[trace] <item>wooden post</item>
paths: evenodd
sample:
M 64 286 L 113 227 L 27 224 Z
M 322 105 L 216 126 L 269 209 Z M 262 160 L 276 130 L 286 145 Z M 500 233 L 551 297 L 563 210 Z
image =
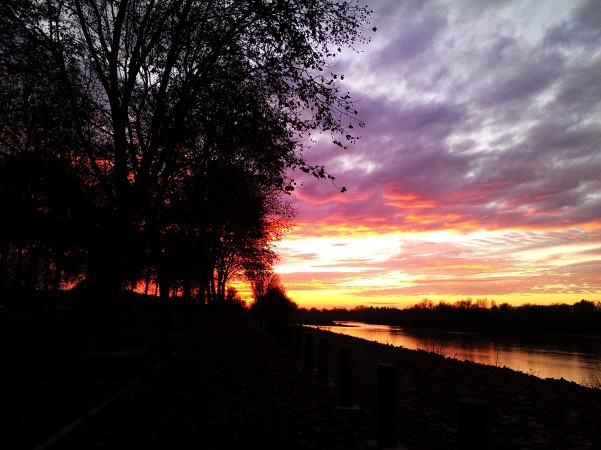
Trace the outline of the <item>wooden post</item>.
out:
M 489 404 L 485 401 L 474 399 L 464 399 L 459 401 L 458 408 L 459 419 L 458 442 L 458 446 L 459 450 L 488 450 L 490 447 L 489 424 L 489 419 L 490 409 Z
M 397 444 L 396 427 L 396 366 L 389 364 L 380 364 L 378 367 L 378 448 L 396 448 Z
M 305 364 L 305 368 L 311 370 L 313 367 L 313 333 L 307 332 L 305 335 L 305 346 L 304 350 Z
M 340 371 L 339 402 L 340 406 L 345 407 L 350 407 L 353 405 L 352 396 L 352 350 L 349 348 L 339 348 L 340 364 Z
M 278 321 L 278 329 L 277 327 L 278 333 L 278 338 L 282 347 L 286 349 L 287 343 L 287 324 Z
M 6 387 L 8 380 L 8 361 L 9 357 L 8 350 L 0 350 L 0 398 L 3 398 L 6 392 Z
M 296 359 L 302 359 L 303 353 L 302 355 L 303 345 L 303 330 L 300 326 L 296 328 L 295 343 L 295 355 Z
M 325 384 L 328 382 L 329 374 L 329 340 L 326 338 L 320 338 L 318 346 L 318 380 L 320 384 Z
M 296 326 L 294 325 L 288 325 L 287 335 L 288 351 L 291 354 L 293 354 L 295 350 L 295 346 Z

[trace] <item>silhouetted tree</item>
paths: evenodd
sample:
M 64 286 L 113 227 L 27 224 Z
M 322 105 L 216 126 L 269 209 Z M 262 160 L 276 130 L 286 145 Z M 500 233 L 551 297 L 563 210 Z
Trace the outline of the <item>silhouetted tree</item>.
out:
M 80 278 L 86 269 L 82 260 L 85 249 L 85 237 L 82 231 L 83 218 L 82 209 L 85 204 L 85 194 L 81 182 L 73 172 L 69 164 L 57 159 L 52 153 L 46 152 L 39 154 L 27 151 L 14 156 L 6 157 L 0 161 L 0 257 L 2 261 L 0 275 L 0 289 L 7 291 L 10 286 L 13 300 L 27 300 L 32 298 L 34 291 L 43 291 L 46 295 L 48 313 L 52 313 L 57 293 L 63 282 Z
M 334 320 L 359 321 L 370 323 L 405 326 L 413 328 L 448 331 L 468 331 L 489 334 L 516 335 L 565 334 L 585 334 L 598 336 L 601 329 L 601 303 L 583 300 L 572 305 L 564 304 L 541 305 L 529 304 L 514 306 L 505 303 L 497 305 L 493 302 L 475 301 L 477 302 L 463 300 L 453 304 L 442 301 L 435 305 L 430 301 L 423 301 L 416 305 L 400 309 L 383 307 L 379 308 L 360 306 L 352 309 L 310 310 L 300 310 L 300 319 L 309 323 L 323 321 L 330 322 Z M 490 307 L 478 306 L 479 305 L 490 305 Z
M 124 282 L 131 235 L 142 227 L 151 244 L 159 284 L 170 285 L 172 278 L 162 254 L 164 232 L 161 221 L 156 217 L 165 206 L 171 186 L 196 160 L 186 158 L 192 148 L 223 151 L 226 147 L 212 144 L 212 134 L 216 125 L 232 128 L 231 114 L 223 120 L 206 120 L 211 110 L 205 108 L 212 102 L 221 104 L 220 110 L 231 110 L 241 120 L 256 112 L 255 103 L 230 103 L 230 96 L 217 96 L 224 73 L 227 88 L 235 84 L 259 94 L 257 101 L 272 108 L 266 118 L 287 133 L 283 138 L 295 148 L 285 161 L 287 167 L 298 167 L 320 178 L 329 178 L 324 168 L 308 166 L 302 155 L 302 138 L 319 129 L 330 131 L 334 144 L 342 146 L 345 140 L 353 141 L 353 127 L 359 125 L 351 96 L 338 90 L 338 75 L 329 70 L 328 62 L 344 47 L 361 38 L 370 11 L 354 2 L 333 0 L 260 2 L 255 1 L 149 0 L 115 2 L 108 0 L 16 0 L 0 7 L 0 13 L 15 30 L 35 46 L 46 49 L 52 57 L 50 66 L 59 74 L 71 111 L 70 117 L 78 140 L 78 158 L 85 161 L 93 177 L 92 184 L 98 189 L 96 232 L 97 239 L 90 251 L 92 284 L 105 307 L 105 344 L 113 345 L 116 304 Z M 293 183 L 286 183 L 282 172 L 273 171 L 270 176 L 291 191 Z M 190 146 L 190 130 L 197 126 L 196 145 Z M 255 159 L 255 164 L 271 164 L 269 159 Z M 92 110 L 78 114 L 83 105 Z M 239 136 L 249 141 L 251 135 Z
M 246 305 L 235 288 L 231 287 L 227 289 L 225 297 L 222 305 L 223 311 L 226 315 L 232 315 L 241 313 L 246 310 Z
M 262 277 L 257 277 L 252 284 L 254 300 L 251 308 L 256 313 L 261 315 L 270 321 L 275 321 L 285 323 L 294 322 L 298 311 L 298 305 L 287 296 L 279 275 L 267 271 Z
M 86 204 L 84 189 L 85 171 L 73 157 L 77 144 L 72 117 L 85 109 L 74 109 L 67 99 L 68 93 L 60 82 L 61 74 L 53 62 L 52 50 L 31 39 L 26 30 L 16 25 L 6 13 L 4 2 L 0 8 L 0 100 L 0 259 L 0 289 L 5 290 L 9 284 L 25 299 L 30 298 L 34 290 L 44 291 L 48 309 L 52 314 L 56 293 L 64 280 L 81 278 L 87 264 L 81 259 L 85 252 L 81 231 L 82 214 Z M 65 70 L 73 71 L 73 67 L 66 65 Z

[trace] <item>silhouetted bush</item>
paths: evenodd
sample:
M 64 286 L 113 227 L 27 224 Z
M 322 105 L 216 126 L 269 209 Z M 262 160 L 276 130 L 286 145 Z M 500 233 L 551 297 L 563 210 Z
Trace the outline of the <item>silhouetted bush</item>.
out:
M 252 310 L 256 313 L 262 315 L 265 319 L 277 321 L 285 323 L 291 323 L 296 321 L 298 310 L 297 304 L 290 299 L 280 287 L 272 287 L 268 289 L 266 293 L 258 298 L 252 306 Z

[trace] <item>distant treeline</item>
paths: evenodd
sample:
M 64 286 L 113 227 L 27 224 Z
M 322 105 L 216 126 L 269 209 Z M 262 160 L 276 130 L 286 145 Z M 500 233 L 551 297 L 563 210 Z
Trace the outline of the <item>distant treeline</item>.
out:
M 474 302 L 468 299 L 453 304 L 442 302 L 435 304 L 427 299 L 416 305 L 402 309 L 387 307 L 373 307 L 359 306 L 352 309 L 300 309 L 299 314 L 300 323 L 329 324 L 335 321 L 358 321 L 367 323 L 398 326 L 420 329 L 471 332 L 494 334 L 572 334 L 601 335 L 601 302 L 581 301 L 571 305 L 565 304 L 541 305 L 529 304 L 514 306 L 505 303 L 498 305 L 493 302 L 481 301 Z

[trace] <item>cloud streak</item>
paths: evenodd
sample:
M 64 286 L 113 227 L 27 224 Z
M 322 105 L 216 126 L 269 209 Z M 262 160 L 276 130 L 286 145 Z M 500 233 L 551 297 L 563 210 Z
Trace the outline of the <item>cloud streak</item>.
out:
M 454 2 L 381 0 L 373 2 L 377 32 L 361 53 L 346 53 L 335 71 L 345 74 L 345 86 L 358 101 L 357 107 L 366 125 L 357 144 L 343 152 L 321 139 L 306 155 L 312 161 L 325 166 L 349 192 L 340 195 L 330 184 L 308 182 L 294 196 L 298 226 L 282 245 L 281 269 L 287 272 L 284 280 L 317 279 L 308 265 L 324 263 L 329 257 L 322 248 L 309 255 L 290 248 L 323 236 L 349 238 L 348 247 L 371 236 L 398 236 L 399 250 L 385 261 L 372 262 L 367 253 L 355 263 L 370 273 L 374 284 L 371 290 L 355 288 L 359 296 L 441 294 L 464 295 L 551 292 L 589 294 L 600 291 L 601 205 L 601 67 L 599 5 L 597 1 L 549 2 L 520 1 L 486 2 L 467 0 Z M 564 263 L 539 268 L 536 257 L 520 258 L 519 246 L 534 245 L 541 254 L 553 255 L 554 239 L 567 238 L 562 249 L 579 257 L 556 256 Z M 404 239 L 403 234 L 442 232 L 462 236 L 463 242 L 430 242 L 426 233 L 416 242 Z M 353 287 L 342 269 L 333 285 Z M 290 268 L 301 259 L 305 264 L 303 271 L 293 272 Z M 410 283 L 387 273 L 406 273 Z M 507 259 L 516 265 L 515 273 L 506 267 Z M 479 241 L 478 233 L 490 236 Z M 348 261 L 339 264 L 349 269 Z

